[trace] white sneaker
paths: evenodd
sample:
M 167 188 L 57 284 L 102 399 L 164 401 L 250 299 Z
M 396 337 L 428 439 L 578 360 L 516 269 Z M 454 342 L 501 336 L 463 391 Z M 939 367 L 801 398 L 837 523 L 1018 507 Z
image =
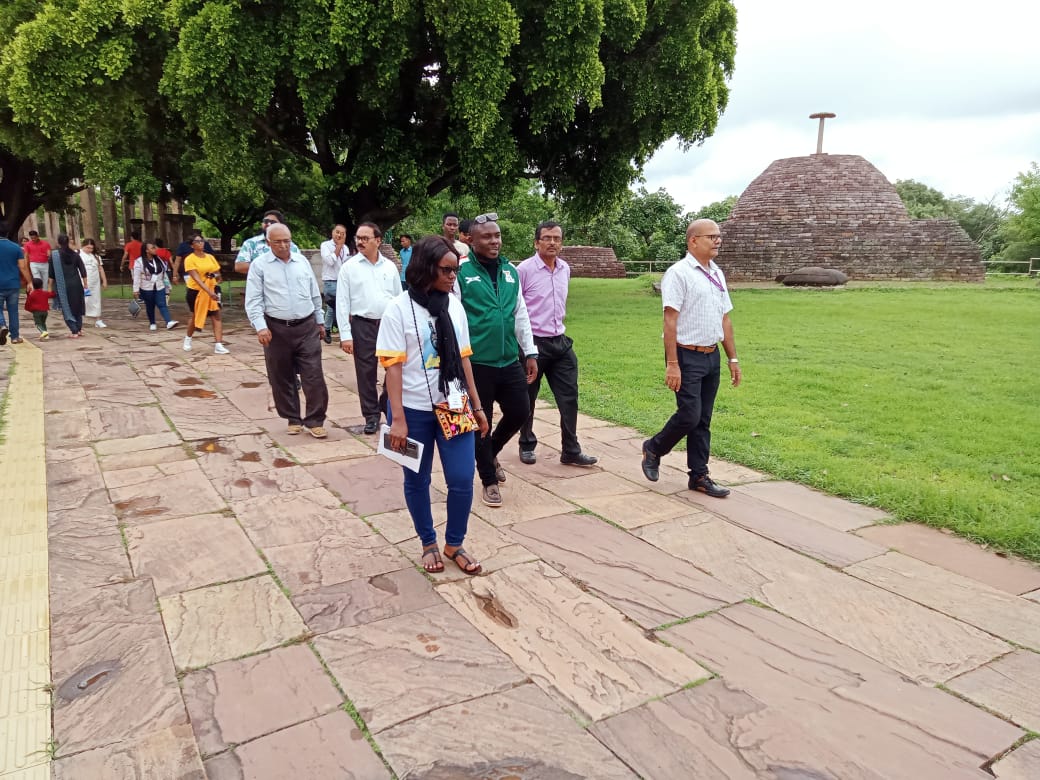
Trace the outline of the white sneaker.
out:
M 156 331 L 157 329 L 157 325 L 155 324 L 150 324 L 149 329 L 151 331 Z
M 166 325 L 167 330 L 170 330 L 174 328 L 178 325 L 178 321 L 169 321 Z
M 214 353 L 222 355 L 229 354 L 231 353 L 221 342 L 216 342 L 214 348 Z
M 97 319 L 94 324 L 96 328 L 107 328 L 107 326 L 101 319 Z
M 186 336 L 183 341 L 183 351 L 191 351 L 192 347 L 192 338 Z

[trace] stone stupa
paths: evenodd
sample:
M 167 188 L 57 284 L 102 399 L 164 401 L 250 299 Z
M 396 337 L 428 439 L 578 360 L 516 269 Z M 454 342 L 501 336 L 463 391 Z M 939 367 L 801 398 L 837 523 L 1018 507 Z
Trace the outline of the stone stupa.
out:
M 768 281 L 809 265 L 841 270 L 852 280 L 948 280 L 982 282 L 985 276 L 979 249 L 954 219 L 911 220 L 896 190 L 883 174 L 869 162 L 858 155 L 830 155 L 822 152 L 823 121 L 834 114 L 813 114 L 821 120 L 816 154 L 776 160 L 746 188 L 722 229 L 724 239 L 718 260 L 731 281 Z

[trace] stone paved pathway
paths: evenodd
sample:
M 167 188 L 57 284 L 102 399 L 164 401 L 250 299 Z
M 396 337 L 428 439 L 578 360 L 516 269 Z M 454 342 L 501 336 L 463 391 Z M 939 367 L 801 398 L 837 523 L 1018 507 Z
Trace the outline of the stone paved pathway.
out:
M 205 334 L 184 354 L 178 331 L 150 333 L 142 323 L 110 317 L 111 328 L 82 339 L 18 347 L 0 475 L 0 628 L 0 778 L 299 779 L 348 778 L 477 779 L 674 778 L 1040 778 L 1040 711 L 1040 567 L 999 557 L 932 529 L 887 524 L 884 514 L 720 461 L 712 471 L 734 494 L 721 502 L 687 492 L 680 455 L 666 458 L 658 484 L 641 478 L 638 432 L 583 416 L 580 435 L 601 466 L 585 470 L 559 465 L 554 410 L 538 411 L 539 461 L 522 466 L 513 447 L 505 452 L 504 508 L 474 507 L 467 547 L 484 563 L 484 576 L 423 575 L 396 468 L 374 453 L 374 439 L 349 432 L 360 423 L 351 362 L 335 347 L 324 348 L 332 400 L 328 441 L 289 435 L 273 410 L 259 345 L 233 312 L 226 337 L 233 354 L 215 357 Z M 46 719 L 47 604 L 39 584 L 43 563 L 49 563 L 51 722 Z M 435 516 L 444 522 L 444 480 L 435 472 Z M 38 499 L 43 488 L 41 432 L 46 429 L 46 518 Z

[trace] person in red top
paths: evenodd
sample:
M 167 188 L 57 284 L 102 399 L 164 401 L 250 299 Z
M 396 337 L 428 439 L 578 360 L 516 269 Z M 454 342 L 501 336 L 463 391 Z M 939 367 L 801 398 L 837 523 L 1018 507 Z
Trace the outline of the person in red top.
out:
M 47 329 L 47 318 L 51 299 L 55 298 L 56 293 L 43 289 L 43 281 L 38 278 L 33 278 L 32 283 L 33 289 L 27 294 L 25 309 L 31 313 L 35 325 L 40 333 L 40 340 L 47 340 L 49 336 Z
M 155 254 L 167 263 L 167 265 L 172 267 L 172 253 L 165 245 L 162 239 L 156 238 L 154 243 L 156 247 Z
M 30 230 L 28 240 L 23 243 L 23 251 L 28 262 L 31 276 L 42 280 L 44 287 L 47 287 L 48 275 L 48 265 L 49 255 L 52 250 L 51 245 L 45 240 L 40 239 L 38 231 Z
M 131 240 L 125 244 L 120 266 L 120 272 L 129 267 L 131 273 L 135 264 L 141 255 L 142 249 L 141 236 L 140 231 L 131 231 Z

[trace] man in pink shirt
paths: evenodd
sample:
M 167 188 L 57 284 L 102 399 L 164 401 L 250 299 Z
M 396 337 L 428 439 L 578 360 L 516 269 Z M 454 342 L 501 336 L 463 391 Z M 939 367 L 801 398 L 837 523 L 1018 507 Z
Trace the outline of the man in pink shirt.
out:
M 519 264 L 517 268 L 523 297 L 527 307 L 535 343 L 538 350 L 538 375 L 528 387 L 532 412 L 519 433 L 520 459 L 524 464 L 534 464 L 537 459 L 535 452 L 537 440 L 533 431 L 533 411 L 543 375 L 547 378 L 560 414 L 561 446 L 560 462 L 567 465 L 593 466 L 598 459 L 582 452 L 576 433 L 578 406 L 578 363 L 571 338 L 565 335 L 564 323 L 570 276 L 570 266 L 559 256 L 563 243 L 563 230 L 557 222 L 539 223 L 535 233 L 536 254 Z
M 48 277 L 48 266 L 49 256 L 52 249 L 51 245 L 45 240 L 40 239 L 38 231 L 30 230 L 28 239 L 23 245 L 23 250 L 29 265 L 31 276 L 42 280 L 44 289 L 47 289 Z

